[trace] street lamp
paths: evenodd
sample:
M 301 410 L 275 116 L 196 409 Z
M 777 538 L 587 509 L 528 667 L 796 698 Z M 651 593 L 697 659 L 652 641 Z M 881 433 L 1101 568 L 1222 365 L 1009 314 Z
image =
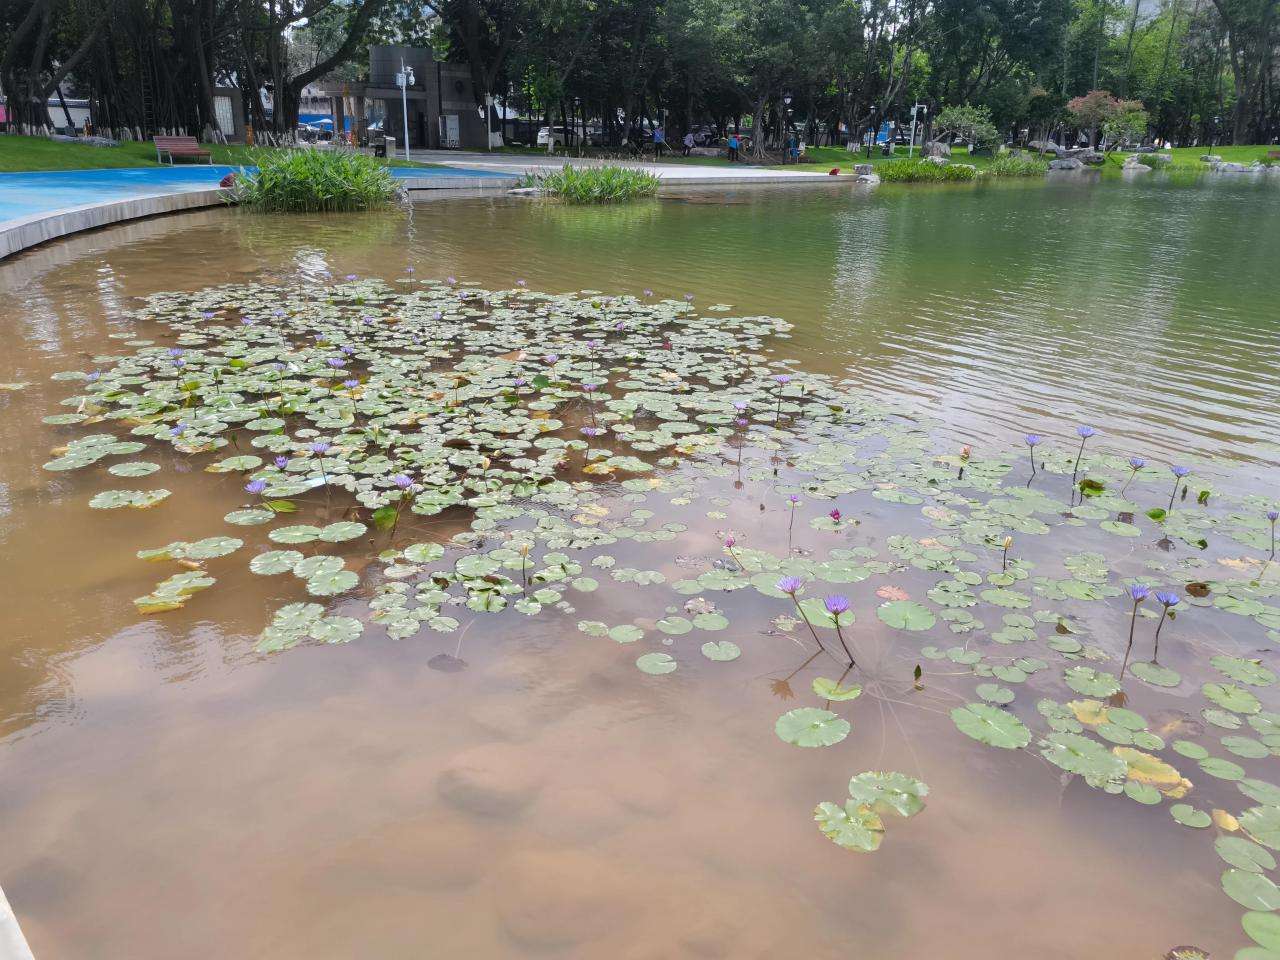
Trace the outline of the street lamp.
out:
M 871 158 L 872 144 L 875 138 L 877 128 L 876 126 L 875 119 L 877 108 L 875 104 L 870 104 L 870 118 L 866 146 L 866 158 L 869 162 Z
M 911 113 L 912 123 L 908 158 L 910 159 L 913 153 L 915 132 L 919 114 L 927 115 L 927 106 L 918 102 L 913 105 Z M 920 122 L 923 130 L 923 119 L 919 119 Z
M 402 57 L 401 62 L 401 69 L 396 76 L 396 81 L 402 93 L 402 110 L 404 141 L 404 158 L 407 163 L 410 159 L 409 144 L 409 130 L 407 108 L 407 88 L 415 83 L 415 79 L 411 65 L 407 68 Z

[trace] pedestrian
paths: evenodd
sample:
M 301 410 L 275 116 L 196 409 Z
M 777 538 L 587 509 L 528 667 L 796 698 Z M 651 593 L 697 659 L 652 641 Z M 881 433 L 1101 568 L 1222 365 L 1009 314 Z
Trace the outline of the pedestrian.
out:
M 695 141 L 693 133 L 690 131 L 685 134 L 682 140 L 683 146 L 683 156 L 688 158 L 695 143 Z
M 655 157 L 660 157 L 665 147 L 665 131 L 661 125 L 654 128 L 653 135 Z
M 736 132 L 729 135 L 728 144 L 728 158 L 731 162 L 739 159 L 739 151 L 740 141 Z

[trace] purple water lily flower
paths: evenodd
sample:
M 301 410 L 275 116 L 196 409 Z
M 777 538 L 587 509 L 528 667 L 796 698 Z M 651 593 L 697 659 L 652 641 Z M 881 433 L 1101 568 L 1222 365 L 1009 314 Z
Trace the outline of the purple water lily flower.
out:
M 332 445 L 326 441 L 317 441 L 309 444 L 308 449 L 315 454 L 322 455 L 332 449 Z
M 1154 635 L 1153 652 L 1152 662 L 1158 661 L 1158 645 L 1160 632 L 1171 608 L 1179 603 L 1179 599 L 1176 594 L 1166 591 L 1156 591 L 1155 596 L 1156 600 L 1162 604 L 1162 613 Z
M 401 473 L 390 477 L 395 486 L 401 490 L 406 490 L 412 486 L 414 481 L 411 477 L 406 474 Z
M 1266 514 L 1267 519 L 1274 524 L 1280 517 L 1280 511 L 1274 510 L 1269 510 Z
M 349 274 L 345 276 L 344 280 L 351 281 L 357 279 L 357 274 Z
M 266 488 L 267 484 L 265 480 L 259 479 L 255 479 L 246 484 L 244 488 L 248 493 L 255 495 L 261 494 Z
M 1137 457 L 1130 457 L 1128 461 L 1132 469 L 1135 471 L 1142 469 L 1146 464 L 1145 459 Z
M 1086 439 L 1095 435 L 1096 433 L 1095 429 L 1090 426 L 1081 425 L 1077 427 L 1077 433 L 1081 438 Z
M 685 293 L 684 296 L 684 300 L 689 303 L 692 303 L 694 299 L 694 295 L 691 293 Z
M 804 582 L 801 578 L 794 576 L 783 576 L 775 585 L 778 590 L 786 594 L 794 596 L 803 586 Z
M 179 357 L 183 355 L 184 351 L 183 349 L 174 347 L 167 350 L 167 355 L 174 358 Z
M 1171 511 L 1182 479 L 1186 477 L 1192 471 L 1189 467 L 1178 465 L 1172 465 L 1170 470 L 1175 479 L 1168 507 L 1167 509 Z
M 335 357 L 331 357 L 326 360 L 326 364 L 331 368 L 336 370 L 344 367 L 346 363 L 346 359 Z
M 831 595 L 824 598 L 824 606 L 828 613 L 837 616 L 849 610 L 850 606 L 850 602 L 848 598 L 842 595 Z
M 1033 448 L 1040 443 L 1043 439 L 1042 435 L 1032 434 L 1026 434 L 1024 439 L 1027 445 Z
M 648 298 L 654 296 L 654 291 L 646 287 L 642 292 L 644 297 Z
M 1090 426 L 1081 425 L 1077 427 L 1077 434 L 1081 439 L 1081 443 L 1073 469 L 1073 481 L 1078 471 L 1083 452 L 1087 439 L 1095 435 L 1096 431 Z
M 274 458 L 273 462 L 275 467 L 282 470 L 286 468 L 290 461 L 288 457 L 282 455 Z
M 1129 596 L 1136 602 L 1140 602 L 1146 598 L 1150 593 L 1150 589 L 1146 585 L 1138 584 L 1134 584 L 1129 587 Z
M 1157 591 L 1154 598 L 1160 603 L 1166 607 L 1174 606 L 1178 604 L 1180 599 L 1176 594 L 1168 591 Z
M 606 432 L 604 428 L 592 426 L 585 426 L 580 429 L 581 434 L 592 437 L 597 437 L 605 434 Z

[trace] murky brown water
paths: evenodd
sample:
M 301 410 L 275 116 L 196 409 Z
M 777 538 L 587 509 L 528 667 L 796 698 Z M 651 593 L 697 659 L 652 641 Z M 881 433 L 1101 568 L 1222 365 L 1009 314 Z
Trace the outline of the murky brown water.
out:
M 769 605 L 728 632 L 745 654 L 733 663 L 695 663 L 666 678 L 640 675 L 632 652 L 574 629 L 606 603 L 636 607 L 609 618 L 659 616 L 616 590 L 580 603 L 577 617 L 480 618 L 462 635 L 393 640 L 372 629 L 357 643 L 257 655 L 254 638 L 283 598 L 280 583 L 241 572 L 179 611 L 145 618 L 131 605 L 156 579 L 133 551 L 224 529 L 221 517 L 244 497 L 164 459 L 171 507 L 141 512 L 85 509 L 94 478 L 40 469 L 69 432 L 40 423 L 67 392 L 49 373 L 88 368 L 136 295 L 245 279 L 342 273 L 463 277 L 482 285 L 637 292 L 643 286 L 787 317 L 800 326 L 782 352 L 817 370 L 837 370 L 938 420 L 939 437 L 991 442 L 1085 411 L 1117 452 L 1140 436 L 1149 455 L 1175 448 L 1200 460 L 1277 460 L 1275 299 L 1277 276 L 1240 259 L 1275 255 L 1277 238 L 1215 252 L 1223 231 L 1195 258 L 1155 250 L 1098 274 L 1116 234 L 1073 240 L 1072 217 L 1102 199 L 1019 191 L 983 208 L 964 195 L 864 198 L 743 195 L 740 205 L 686 203 L 575 214 L 486 200 L 419 205 L 412 219 L 257 220 L 218 210 L 84 236 L 0 266 L 5 380 L 34 382 L 24 392 L 0 395 L 0 576 L 7 610 L 0 648 L 0 879 L 39 958 L 566 957 L 1157 958 L 1175 944 L 1196 943 L 1223 957 L 1240 944 L 1239 909 L 1220 891 L 1220 863 L 1202 832 L 1174 827 L 1165 812 L 1100 794 L 1029 753 L 992 750 L 957 734 L 947 714 L 972 684 L 938 666 L 920 694 L 908 679 L 918 651 L 872 618 L 860 636 L 871 690 L 848 711 L 855 732 L 829 750 L 798 750 L 775 737 L 771 724 L 830 669 L 768 629 Z M 852 772 L 902 769 L 930 784 L 928 809 L 892 825 L 875 855 L 839 850 L 813 827 L 814 802 L 839 798 Z M 710 520 L 706 500 L 669 506 L 670 517 L 691 524 L 677 551 L 694 564 L 719 554 L 716 529 L 759 529 L 768 481 L 703 487 L 729 499 Z M 1126 248 L 1151 241 L 1155 214 L 1197 230 L 1182 204 L 1137 191 L 1123 203 Z M 672 549 L 635 545 L 614 549 L 628 564 L 682 576 Z M 1275 197 L 1225 194 L 1234 214 L 1204 205 L 1203 216 L 1249 218 Z M 1190 705 L 1148 689 L 1133 706 L 1150 716 Z M 444 673 L 427 665 L 441 651 L 461 655 L 468 669 Z M 857 540 L 930 529 L 877 528 L 873 518 Z M 1199 310 L 1217 317 L 1217 336 L 1188 319 Z M 1196 659 L 1184 650 L 1168 662 L 1192 676 Z M 932 581 L 911 570 L 901 580 L 914 593 Z M 1268 776 L 1271 759 L 1249 762 L 1252 776 Z

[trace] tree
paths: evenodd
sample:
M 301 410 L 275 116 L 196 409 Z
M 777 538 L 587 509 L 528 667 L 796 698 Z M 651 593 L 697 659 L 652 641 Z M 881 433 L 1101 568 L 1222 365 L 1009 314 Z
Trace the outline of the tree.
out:
M 1098 131 L 1107 120 L 1115 116 L 1120 108 L 1120 102 L 1107 90 L 1092 90 L 1086 95 L 1074 98 L 1067 103 L 1066 110 L 1073 116 L 1080 127 L 1088 129 L 1091 147 L 1096 147 Z
M 934 121 L 935 134 L 947 136 L 958 136 L 977 147 L 990 147 L 1000 142 L 1000 134 L 991 119 L 991 111 L 984 107 L 976 107 L 967 105 L 948 107 L 940 111 Z

